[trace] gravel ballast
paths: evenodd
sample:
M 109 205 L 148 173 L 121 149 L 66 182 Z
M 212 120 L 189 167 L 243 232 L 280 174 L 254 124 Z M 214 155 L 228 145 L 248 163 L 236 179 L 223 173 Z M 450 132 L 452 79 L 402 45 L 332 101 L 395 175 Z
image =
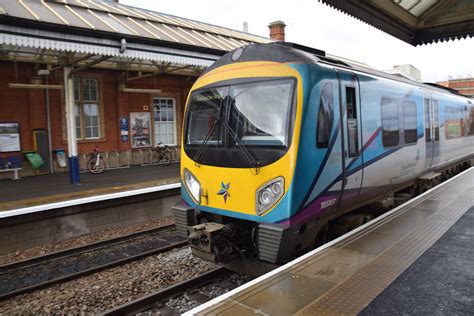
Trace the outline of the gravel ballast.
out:
M 185 247 L 139 261 L 91 275 L 83 278 L 57 285 L 25 295 L 15 297 L 0 303 L 0 314 L 69 314 L 100 313 L 112 308 L 150 293 L 159 289 L 187 279 L 215 268 L 215 265 L 193 257 L 189 248 Z

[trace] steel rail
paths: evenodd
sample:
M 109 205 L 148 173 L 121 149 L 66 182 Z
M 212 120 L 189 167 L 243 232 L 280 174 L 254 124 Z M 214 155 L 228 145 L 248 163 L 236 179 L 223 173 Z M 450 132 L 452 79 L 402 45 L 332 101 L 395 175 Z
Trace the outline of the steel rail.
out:
M 180 241 L 152 250 L 140 253 L 136 255 L 110 262 L 87 269 L 49 280 L 29 286 L 17 289 L 0 295 L 0 301 L 19 295 L 27 293 L 53 285 L 89 275 L 100 271 L 129 263 L 150 256 L 166 252 L 179 247 L 187 246 L 187 241 Z M 166 231 L 169 227 L 175 225 L 170 225 L 159 228 L 131 234 L 113 239 L 114 243 L 109 240 L 71 249 L 64 251 L 67 254 L 61 258 L 61 252 L 50 254 L 42 257 L 49 257 L 54 258 L 53 260 L 62 259 L 91 251 L 95 251 L 104 247 L 107 246 L 119 244 L 125 242 L 127 238 L 131 239 L 144 236 L 152 231 Z M 41 262 L 41 257 L 33 258 L 34 263 L 28 265 L 28 260 L 16 263 L 10 264 L 10 266 L 15 266 L 17 263 L 21 270 L 22 269 L 50 261 L 48 260 Z M 89 248 L 88 250 L 84 250 L 81 248 Z M 74 253 L 74 250 L 79 251 Z
M 209 271 L 187 280 L 180 282 L 137 299 L 117 307 L 104 312 L 100 315 L 107 316 L 115 316 L 132 315 L 148 309 L 157 303 L 164 301 L 196 287 L 200 287 L 212 282 L 216 278 L 230 271 L 222 267 L 219 267 Z
M 61 250 L 23 260 L 5 264 L 0 266 L 0 274 L 8 273 L 12 270 L 17 270 L 27 268 L 44 263 L 44 262 L 59 259 L 77 255 L 102 248 L 105 246 L 116 245 L 134 238 L 136 238 L 171 229 L 175 227 L 174 223 L 160 227 L 144 230 L 117 237 L 71 248 L 65 250 Z

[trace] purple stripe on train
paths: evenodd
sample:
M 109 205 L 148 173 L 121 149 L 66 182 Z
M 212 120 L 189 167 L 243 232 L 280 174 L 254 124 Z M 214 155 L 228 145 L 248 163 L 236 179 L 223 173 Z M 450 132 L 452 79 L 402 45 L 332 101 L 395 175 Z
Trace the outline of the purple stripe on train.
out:
M 333 192 L 329 192 L 325 195 L 321 196 L 314 200 L 311 204 L 299 211 L 296 215 L 289 219 L 278 223 L 287 226 L 300 224 L 305 222 L 309 219 L 316 216 L 316 215 L 320 215 L 324 213 L 330 209 L 337 204 L 337 200 L 339 196 L 338 190 Z

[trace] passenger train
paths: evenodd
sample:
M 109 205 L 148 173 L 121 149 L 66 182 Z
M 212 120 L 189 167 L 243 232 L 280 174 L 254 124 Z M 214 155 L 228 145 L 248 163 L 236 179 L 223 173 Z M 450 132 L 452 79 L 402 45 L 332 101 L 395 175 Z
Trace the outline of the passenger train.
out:
M 470 165 L 474 156 L 474 100 L 443 88 L 397 77 L 362 66 L 326 56 L 323 51 L 289 43 L 252 44 L 228 53 L 215 62 L 195 83 L 189 95 L 184 117 L 181 156 L 182 201 L 173 210 L 179 233 L 187 236 L 194 255 L 221 264 L 252 262 L 279 264 L 323 242 L 329 226 L 337 219 L 366 205 L 391 204 L 400 192 L 410 195 L 428 188 L 457 169 Z

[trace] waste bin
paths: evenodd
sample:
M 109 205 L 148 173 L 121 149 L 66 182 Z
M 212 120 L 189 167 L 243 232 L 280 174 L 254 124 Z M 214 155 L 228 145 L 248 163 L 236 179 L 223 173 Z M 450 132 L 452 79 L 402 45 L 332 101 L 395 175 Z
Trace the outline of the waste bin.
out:
M 63 168 L 67 166 L 66 159 L 65 150 L 63 149 L 56 149 L 54 151 L 56 155 L 56 160 L 60 168 L 61 167 Z
M 27 152 L 23 152 L 23 153 L 30 163 L 33 169 L 39 169 L 42 165 L 43 167 L 44 162 L 42 158 L 39 154 L 34 151 L 25 151 Z

